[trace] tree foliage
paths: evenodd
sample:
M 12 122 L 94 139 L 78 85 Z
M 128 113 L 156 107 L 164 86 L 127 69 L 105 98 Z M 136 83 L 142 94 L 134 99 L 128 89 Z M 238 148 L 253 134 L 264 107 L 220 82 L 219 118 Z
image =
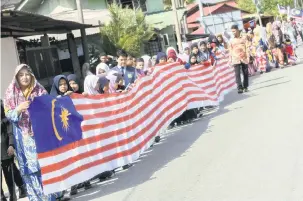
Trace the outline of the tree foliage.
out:
M 154 34 L 153 28 L 145 22 L 145 17 L 144 13 L 140 10 L 135 11 L 131 9 L 127 8 L 122 8 L 122 5 L 113 4 L 108 7 L 111 17 L 111 21 L 103 27 L 101 29 L 101 35 L 105 38 L 117 49 L 123 49 L 129 53 L 135 56 L 139 56 L 140 52 L 141 44 L 149 40 Z
M 260 12 L 265 14 L 269 14 L 274 16 L 278 16 L 279 14 L 277 5 L 285 6 L 289 6 L 293 7 L 294 5 L 294 1 L 292 0 L 259 0 L 261 5 Z M 241 9 L 246 10 L 252 13 L 255 13 L 256 11 L 256 6 L 253 2 L 253 0 L 237 0 L 237 2 L 238 4 Z

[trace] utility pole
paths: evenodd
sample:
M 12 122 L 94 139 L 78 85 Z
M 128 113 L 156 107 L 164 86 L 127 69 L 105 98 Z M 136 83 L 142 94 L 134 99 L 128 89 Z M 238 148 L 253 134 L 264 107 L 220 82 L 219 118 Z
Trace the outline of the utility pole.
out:
M 177 39 L 179 53 L 180 52 L 182 51 L 182 42 L 180 32 L 180 27 L 178 18 L 178 14 L 176 8 L 175 0 L 172 0 L 172 8 L 174 13 L 175 23 L 175 28 Z
M 81 34 L 82 44 L 84 57 L 85 63 L 89 63 L 89 56 L 88 45 L 86 33 L 85 28 L 81 28 L 80 30 Z M 78 17 L 78 21 L 83 24 L 84 24 L 84 20 L 82 8 L 81 0 L 76 0 L 77 9 Z
M 253 0 L 253 2 L 256 6 L 258 16 L 259 20 L 259 24 L 261 28 L 262 31 L 263 24 L 262 26 L 262 21 L 260 11 L 261 3 L 260 5 L 260 0 Z
M 200 19 L 200 25 L 204 30 L 205 32 L 206 30 L 206 29 L 204 25 L 203 17 L 204 15 L 203 11 L 203 7 L 202 0 L 197 0 L 198 5 L 199 5 Z

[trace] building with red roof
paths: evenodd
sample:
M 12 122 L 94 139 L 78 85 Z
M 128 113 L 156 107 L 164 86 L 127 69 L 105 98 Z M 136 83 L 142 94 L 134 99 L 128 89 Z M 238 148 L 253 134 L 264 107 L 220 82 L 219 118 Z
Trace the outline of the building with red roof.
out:
M 221 32 L 226 28 L 232 23 L 237 23 L 241 27 L 243 27 L 242 17 L 250 13 L 239 8 L 236 2 L 228 0 L 228 1 L 214 1 L 216 3 L 206 3 L 203 0 L 203 16 L 204 28 L 201 27 L 200 22 L 201 17 L 200 15 L 199 6 L 197 3 L 189 4 L 187 7 L 187 24 L 188 32 L 192 34 L 215 33 Z

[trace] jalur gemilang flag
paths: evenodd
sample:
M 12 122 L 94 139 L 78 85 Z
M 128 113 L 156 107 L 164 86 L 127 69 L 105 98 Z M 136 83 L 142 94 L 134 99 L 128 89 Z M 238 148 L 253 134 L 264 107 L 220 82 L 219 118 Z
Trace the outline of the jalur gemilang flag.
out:
M 82 137 L 81 122 L 83 121 L 83 117 L 77 112 L 75 107 L 70 97 L 64 97 L 56 99 L 51 97 L 52 96 L 43 96 L 34 99 L 34 104 L 31 104 L 29 111 L 31 116 L 33 116 L 32 121 L 33 128 L 35 133 L 40 133 L 34 137 L 37 144 L 37 153 L 43 153 L 51 151 L 68 144 L 73 143 L 83 138 Z
M 129 91 L 116 94 L 105 94 L 86 96 L 75 94 L 66 97 L 54 98 L 48 95 L 34 98 L 29 110 L 37 148 L 39 164 L 41 168 L 42 181 L 45 194 L 56 192 L 67 189 L 76 184 L 86 181 L 103 172 L 114 169 L 133 162 L 154 143 L 154 139 L 162 130 L 167 128 L 172 121 L 188 109 L 213 105 L 217 105 L 224 99 L 224 95 L 236 87 L 235 82 L 234 69 L 228 65 L 229 55 L 219 54 L 216 66 L 203 64 L 192 66 L 188 69 L 179 63 L 165 64 L 154 68 L 151 75 L 140 77 Z

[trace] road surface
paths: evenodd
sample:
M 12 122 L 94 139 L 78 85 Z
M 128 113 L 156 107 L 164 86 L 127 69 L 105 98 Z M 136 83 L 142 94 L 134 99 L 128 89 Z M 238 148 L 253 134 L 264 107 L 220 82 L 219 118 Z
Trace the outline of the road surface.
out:
M 251 81 L 250 92 L 242 95 L 233 92 L 226 96 L 218 111 L 209 114 L 192 124 L 169 132 L 164 135 L 162 141 L 149 150 L 127 171 L 117 173 L 112 179 L 102 183 L 96 183 L 92 189 L 80 193 L 72 199 L 76 201 L 212 201 L 303 201 L 303 63 L 296 66 L 274 71 L 270 73 L 255 76 Z

